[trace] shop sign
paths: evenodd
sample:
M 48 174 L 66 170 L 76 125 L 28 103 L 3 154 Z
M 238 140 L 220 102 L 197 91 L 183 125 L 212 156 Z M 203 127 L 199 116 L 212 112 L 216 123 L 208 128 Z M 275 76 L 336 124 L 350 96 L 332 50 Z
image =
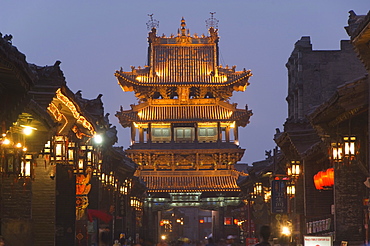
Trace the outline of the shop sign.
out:
M 333 246 L 332 237 L 330 236 L 304 236 L 304 246 Z
M 274 213 L 287 213 L 287 186 L 287 181 L 285 180 L 274 180 L 272 181 L 271 200 L 271 212 Z

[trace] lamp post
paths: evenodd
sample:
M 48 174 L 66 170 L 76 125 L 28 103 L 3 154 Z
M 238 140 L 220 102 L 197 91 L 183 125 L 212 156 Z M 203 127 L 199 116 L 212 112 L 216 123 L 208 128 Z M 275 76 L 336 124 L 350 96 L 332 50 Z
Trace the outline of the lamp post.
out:
M 300 233 L 300 229 L 298 227 L 300 223 L 296 213 L 296 192 L 297 182 L 299 178 L 302 173 L 301 161 L 299 160 L 292 160 L 288 163 L 287 167 L 287 171 L 288 181 L 286 189 L 288 198 L 288 213 L 290 213 L 290 220 L 287 221 L 289 225 L 290 226 L 286 225 L 281 229 L 283 229 L 282 234 L 285 238 L 285 239 L 290 241 L 294 238 L 294 234 L 298 234 Z

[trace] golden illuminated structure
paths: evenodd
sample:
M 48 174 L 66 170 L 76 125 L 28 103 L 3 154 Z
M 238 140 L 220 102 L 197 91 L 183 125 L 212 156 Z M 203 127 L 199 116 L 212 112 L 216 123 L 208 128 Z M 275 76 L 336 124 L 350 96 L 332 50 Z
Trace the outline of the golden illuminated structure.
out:
M 132 105 L 130 110 L 122 110 L 116 114 L 122 126 L 131 128 L 131 146 L 126 151 L 129 157 L 139 165 L 137 175 L 147 184 L 148 192 L 152 197 L 159 197 L 164 193 L 170 194 L 170 202 L 162 206 L 189 206 L 206 207 L 217 210 L 218 203 L 204 200 L 207 192 L 223 194 L 227 203 L 225 192 L 232 192 L 237 195 L 240 190 L 235 181 L 241 173 L 234 170 L 234 164 L 242 158 L 245 150 L 239 147 L 238 128 L 246 126 L 252 113 L 247 106 L 243 109 L 239 109 L 229 101 L 234 91 L 244 91 L 249 84 L 248 80 L 252 75 L 250 70 L 236 71 L 236 66 L 230 67 L 224 67 L 219 64 L 218 30 L 213 24 L 209 28 L 209 36 L 195 34 L 191 36 L 183 18 L 177 35 L 158 37 L 155 25 L 151 22 L 148 40 L 149 45 L 147 65 L 143 67 L 131 67 L 131 71 L 116 71 L 115 75 L 121 88 L 126 92 L 133 91 L 140 104 Z M 192 193 L 197 195 L 183 195 Z M 235 203 L 235 196 L 231 200 Z

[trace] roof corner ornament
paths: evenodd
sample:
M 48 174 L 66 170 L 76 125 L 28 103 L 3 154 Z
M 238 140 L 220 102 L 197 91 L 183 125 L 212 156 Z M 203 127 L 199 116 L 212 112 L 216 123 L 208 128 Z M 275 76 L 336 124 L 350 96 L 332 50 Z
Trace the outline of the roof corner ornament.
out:
M 218 25 L 219 19 L 218 21 L 215 17 L 214 19 L 214 14 L 216 14 L 216 12 L 210 12 L 211 15 L 212 16 L 205 21 L 206 23 L 207 30 L 208 29 L 212 28 L 214 29 L 218 29 Z
M 147 27 L 148 30 L 152 30 L 158 28 L 159 26 L 159 21 L 158 21 L 155 19 L 153 19 L 153 14 L 148 14 L 149 17 L 150 15 L 150 20 L 146 23 Z

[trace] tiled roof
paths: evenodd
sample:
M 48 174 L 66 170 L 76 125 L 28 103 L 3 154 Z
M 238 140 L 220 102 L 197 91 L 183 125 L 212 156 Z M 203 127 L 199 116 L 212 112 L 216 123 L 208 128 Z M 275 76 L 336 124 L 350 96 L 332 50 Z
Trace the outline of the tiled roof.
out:
M 239 172 L 232 170 L 218 170 L 216 171 L 211 170 L 207 171 L 142 171 L 140 174 L 140 178 L 146 183 L 149 193 L 152 192 L 200 192 L 240 191 L 240 189 L 236 182 L 239 176 Z
M 205 74 L 194 74 L 179 76 L 172 76 L 168 75 L 164 76 L 148 76 L 148 74 L 139 75 L 128 72 L 116 71 L 115 75 L 122 86 L 127 83 L 142 86 L 161 86 L 165 85 L 178 86 L 184 85 L 189 86 L 211 86 L 209 85 L 218 86 L 226 86 L 234 84 L 244 80 L 246 84 L 251 74 L 250 70 L 231 74 L 216 76 Z
M 253 114 L 251 112 L 244 109 L 233 109 L 221 106 L 222 105 L 149 105 L 147 106 L 137 110 L 136 109 L 118 112 L 116 116 L 119 117 L 121 124 L 125 122 L 178 122 L 201 121 L 210 121 L 208 120 L 217 121 L 245 121 L 245 125 L 249 121 L 249 117 Z

